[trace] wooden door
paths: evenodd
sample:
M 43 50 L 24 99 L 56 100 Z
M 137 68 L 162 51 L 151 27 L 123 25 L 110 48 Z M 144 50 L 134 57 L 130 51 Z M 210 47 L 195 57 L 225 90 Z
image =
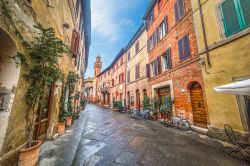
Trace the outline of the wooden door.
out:
M 192 104 L 193 118 L 194 124 L 201 127 L 207 127 L 207 118 L 205 109 L 205 105 L 203 93 L 201 85 L 199 83 L 195 83 L 191 86 L 190 90 L 191 104 Z
M 53 93 L 54 89 L 54 85 L 48 86 L 47 93 L 42 100 L 44 101 L 44 103 L 43 105 L 39 104 L 38 107 L 36 118 L 36 121 L 34 129 L 33 138 L 35 140 L 42 140 L 44 141 L 46 137 L 47 129 L 48 129 L 50 113 L 52 101 Z
M 139 90 L 136 90 L 136 108 L 140 109 L 140 94 Z

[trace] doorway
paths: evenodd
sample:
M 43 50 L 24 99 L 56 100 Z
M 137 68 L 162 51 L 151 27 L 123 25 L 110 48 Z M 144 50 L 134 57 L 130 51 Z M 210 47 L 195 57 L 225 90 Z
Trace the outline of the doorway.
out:
M 129 110 L 130 108 L 130 92 L 128 90 L 127 95 L 127 106 Z
M 54 89 L 54 85 L 52 85 L 47 87 L 47 92 L 43 99 L 40 99 L 44 101 L 44 103 L 42 106 L 39 102 L 36 118 L 36 122 L 34 128 L 33 138 L 34 140 L 38 140 L 38 139 L 43 141 L 46 139 L 47 129 L 48 129 L 50 113 L 53 96 Z
M 203 93 L 201 85 L 199 83 L 195 82 L 190 87 L 190 92 L 191 102 L 193 114 L 193 119 L 194 125 L 207 128 L 207 118 L 205 109 L 205 105 Z
M 138 88 L 136 91 L 136 108 L 140 109 L 140 93 Z

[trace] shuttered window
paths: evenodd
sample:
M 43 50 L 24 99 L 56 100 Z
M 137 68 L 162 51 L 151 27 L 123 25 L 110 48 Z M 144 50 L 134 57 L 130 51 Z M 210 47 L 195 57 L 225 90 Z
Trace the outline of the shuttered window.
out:
M 127 74 L 127 82 L 130 83 L 130 69 Z
M 187 34 L 186 36 L 185 36 L 180 40 L 178 42 L 179 55 L 180 61 L 184 61 L 185 60 L 189 57 L 191 56 L 190 46 L 189 42 L 189 38 Z
M 161 57 L 160 55 L 158 58 L 157 56 L 157 68 L 158 70 L 157 75 L 160 74 L 161 74 L 162 70 Z
M 181 17 L 182 19 L 182 17 L 184 14 L 184 1 L 182 0 L 176 0 L 176 3 L 174 5 L 175 16 L 175 20 L 178 21 Z
M 136 67 L 136 72 L 135 70 L 136 74 L 135 72 L 136 78 L 137 79 L 139 79 L 140 75 L 140 64 L 137 64 Z
M 150 65 L 148 64 L 146 64 L 146 75 L 149 79 L 150 77 Z
M 128 60 L 130 60 L 130 50 L 128 53 Z
M 135 46 L 135 52 L 138 53 L 140 49 L 139 41 L 138 40 Z
M 248 27 L 250 27 L 250 1 L 248 0 L 225 0 L 219 7 L 220 9 L 223 22 L 225 31 L 225 34 L 227 37 L 232 35 Z
M 167 31 L 167 17 L 165 17 L 164 20 L 160 25 L 158 29 L 158 39 L 160 40 L 166 35 Z
M 151 65 L 152 67 L 152 72 L 153 76 L 156 76 L 157 68 L 156 64 L 156 60 L 154 61 L 153 61 Z
M 172 68 L 171 55 L 171 49 L 169 49 L 171 48 L 167 49 L 166 53 L 163 57 L 164 63 L 164 71 L 165 71 Z
M 71 45 L 70 49 L 73 55 L 73 57 L 77 57 L 79 52 L 79 44 L 80 36 L 78 32 L 74 29 L 72 33 L 71 44 Z

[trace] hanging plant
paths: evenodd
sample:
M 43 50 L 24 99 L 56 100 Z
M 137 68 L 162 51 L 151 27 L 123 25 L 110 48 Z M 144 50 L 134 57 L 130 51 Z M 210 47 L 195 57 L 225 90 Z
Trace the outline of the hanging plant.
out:
M 28 143 L 30 147 L 32 145 L 33 137 L 34 124 L 36 119 L 36 115 L 38 104 L 44 105 L 43 99 L 47 91 L 48 86 L 55 82 L 62 77 L 62 73 L 59 68 L 58 61 L 61 56 L 65 53 L 69 53 L 69 48 L 59 39 L 55 36 L 55 32 L 53 28 L 45 28 L 40 24 L 33 26 L 38 29 L 40 33 L 38 35 L 34 42 L 30 48 L 28 57 L 30 61 L 27 64 L 28 68 L 28 72 L 24 76 L 29 84 L 29 87 L 26 94 L 26 100 L 29 107 L 27 117 L 29 136 L 29 141 Z

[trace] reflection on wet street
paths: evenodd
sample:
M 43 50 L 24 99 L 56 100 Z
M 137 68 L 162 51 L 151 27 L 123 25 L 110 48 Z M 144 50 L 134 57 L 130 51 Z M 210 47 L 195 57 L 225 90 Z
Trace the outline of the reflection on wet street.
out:
M 220 142 L 197 134 L 193 132 L 183 132 L 177 129 L 161 127 L 157 122 L 142 120 L 135 120 L 130 118 L 129 114 L 121 114 L 96 105 L 88 105 L 81 115 L 80 119 L 76 121 L 74 125 L 70 128 L 71 132 L 53 141 L 47 141 L 41 149 L 41 153 L 39 165 L 59 165 L 57 166 L 67 165 L 80 166 L 85 165 L 89 166 L 96 165 L 100 166 L 123 165 L 157 165 L 161 166 L 168 165 L 223 165 L 241 165 L 242 163 L 238 160 L 227 155 L 226 151 L 229 150 L 228 147 L 224 147 Z

